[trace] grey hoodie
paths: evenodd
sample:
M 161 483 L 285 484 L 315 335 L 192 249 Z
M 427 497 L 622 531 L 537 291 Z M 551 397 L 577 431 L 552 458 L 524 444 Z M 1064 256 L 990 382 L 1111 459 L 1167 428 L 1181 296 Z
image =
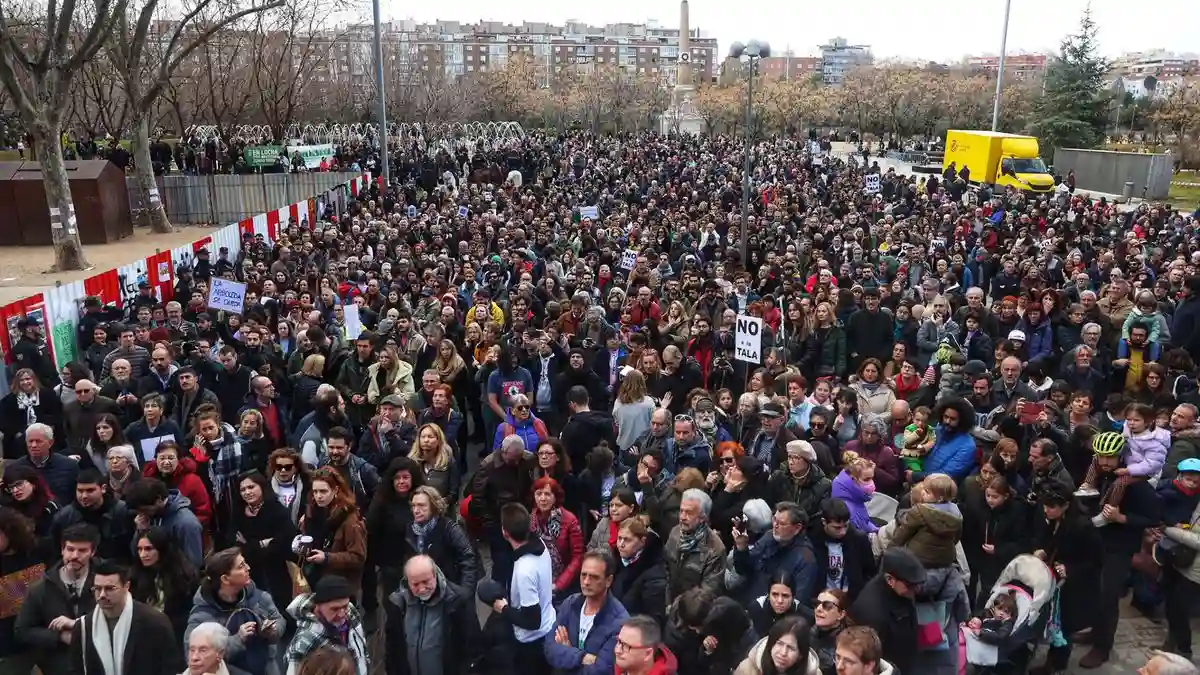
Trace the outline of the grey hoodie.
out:
M 163 528 L 179 546 L 182 552 L 197 569 L 202 569 L 204 560 L 203 547 L 203 528 L 191 509 L 191 504 L 189 499 L 176 490 L 169 490 L 164 510 L 151 520 L 150 526 Z M 138 537 L 134 537 L 132 542 L 135 554 Z

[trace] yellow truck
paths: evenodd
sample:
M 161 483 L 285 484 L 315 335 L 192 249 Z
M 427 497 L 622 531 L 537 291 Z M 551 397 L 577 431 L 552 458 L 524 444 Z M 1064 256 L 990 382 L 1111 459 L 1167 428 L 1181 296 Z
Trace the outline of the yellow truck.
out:
M 1010 186 L 1020 190 L 1041 193 L 1053 192 L 1055 186 L 1053 178 L 1040 158 L 1038 142 L 1035 137 L 988 131 L 948 130 L 943 163 L 943 173 L 953 162 L 956 172 L 960 172 L 965 165 L 968 169 L 970 182 L 977 184 L 993 184 L 999 187 Z

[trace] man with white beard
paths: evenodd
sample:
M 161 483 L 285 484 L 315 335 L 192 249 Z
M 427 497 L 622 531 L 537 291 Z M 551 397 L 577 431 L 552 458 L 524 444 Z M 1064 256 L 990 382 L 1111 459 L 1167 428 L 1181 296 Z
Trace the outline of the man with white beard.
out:
M 472 591 L 448 580 L 432 558 L 424 554 L 412 557 L 405 565 L 405 578 L 400 588 L 389 596 L 386 626 L 387 633 L 386 674 L 420 673 L 424 675 L 453 675 L 464 672 L 475 672 L 482 656 L 482 636 Z

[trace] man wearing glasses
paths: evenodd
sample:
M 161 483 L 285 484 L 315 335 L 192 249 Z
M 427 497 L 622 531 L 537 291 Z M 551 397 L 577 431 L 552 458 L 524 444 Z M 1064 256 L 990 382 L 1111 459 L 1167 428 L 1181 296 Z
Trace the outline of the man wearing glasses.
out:
M 80 378 L 74 385 L 76 400 L 64 406 L 64 424 L 66 432 L 66 441 L 69 454 L 82 456 L 85 448 L 94 432 L 97 420 L 106 413 L 119 417 L 121 408 L 110 398 L 98 395 L 99 388 L 90 380 Z
M 655 620 L 645 615 L 636 615 L 625 620 L 618 634 L 614 652 L 616 671 L 617 675 L 675 675 L 678 665 L 677 660 L 673 653 L 662 644 L 662 635 L 661 630 Z

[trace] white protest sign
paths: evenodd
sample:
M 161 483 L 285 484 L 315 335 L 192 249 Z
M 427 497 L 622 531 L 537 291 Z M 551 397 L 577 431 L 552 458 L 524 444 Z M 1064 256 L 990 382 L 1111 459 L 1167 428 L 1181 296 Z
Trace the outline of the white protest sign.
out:
M 598 219 L 598 206 L 586 206 L 579 209 L 581 219 L 585 219 L 594 220 Z
M 620 265 L 622 269 L 628 270 L 632 270 L 636 264 L 637 252 L 631 249 L 626 249 L 622 254 Z
M 344 322 L 347 340 L 356 340 L 363 331 L 358 305 L 350 302 L 344 306 Z
M 412 218 L 416 217 L 417 213 L 417 209 L 415 205 L 409 204 L 406 210 L 407 217 Z
M 217 277 L 213 277 L 211 283 L 210 294 L 207 305 L 211 308 L 237 314 L 242 314 L 244 306 L 244 298 L 246 291 L 246 283 L 232 281 Z
M 876 194 L 880 192 L 880 176 L 877 174 L 867 174 L 864 179 L 865 191 L 869 193 Z
M 820 154 L 822 152 L 820 143 L 817 141 L 809 141 L 809 150 L 811 154 L 816 155 Z
M 740 314 L 736 316 L 735 347 L 735 359 L 745 362 L 757 364 L 761 362 L 762 332 L 762 319 Z

